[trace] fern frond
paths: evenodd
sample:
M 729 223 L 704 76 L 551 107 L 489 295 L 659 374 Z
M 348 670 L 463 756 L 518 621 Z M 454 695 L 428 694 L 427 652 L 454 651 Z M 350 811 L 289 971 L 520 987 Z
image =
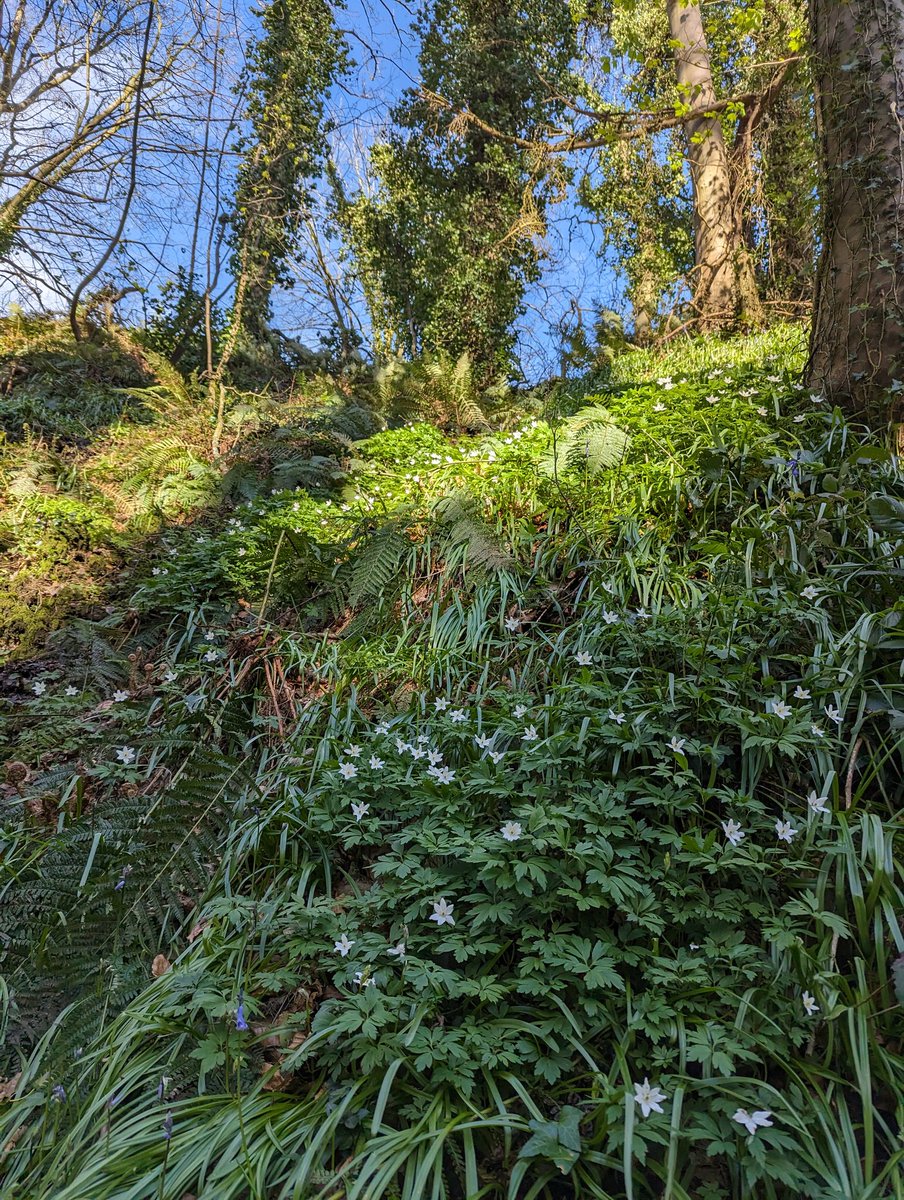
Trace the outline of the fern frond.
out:
M 496 572 L 512 566 L 512 557 L 499 540 L 496 534 L 482 518 L 470 498 L 460 495 L 453 495 L 437 505 L 437 514 L 442 524 L 446 527 L 450 545 L 464 547 L 465 561 Z
M 150 399 L 157 411 L 163 415 L 176 409 L 189 410 L 197 406 L 197 397 L 178 369 L 163 355 L 147 346 L 141 345 L 131 337 L 126 330 L 117 328 L 110 333 L 124 350 L 143 365 L 148 373 L 158 381 L 158 385 L 135 392 L 143 399 Z
M 584 468 L 592 475 L 616 465 L 623 460 L 630 441 L 629 436 L 614 423 L 608 410 L 601 405 L 594 405 L 581 410 L 565 422 L 557 430 L 553 448 L 541 463 L 541 469 L 548 474 L 559 474 L 576 467 Z
M 122 683 L 128 677 L 128 661 L 100 631 L 100 623 L 77 618 L 69 620 L 66 626 L 52 635 L 52 642 L 63 653 L 77 660 L 95 684 L 107 689 L 113 685 Z
M 358 606 L 362 600 L 371 598 L 380 599 L 389 591 L 394 576 L 411 544 L 396 525 L 390 524 L 381 528 L 360 544 L 348 568 L 348 603 L 353 607 Z

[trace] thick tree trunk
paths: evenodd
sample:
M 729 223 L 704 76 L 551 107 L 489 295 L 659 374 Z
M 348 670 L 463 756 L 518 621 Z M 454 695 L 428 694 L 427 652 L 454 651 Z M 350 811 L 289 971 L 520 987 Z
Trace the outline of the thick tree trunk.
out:
M 904 380 L 904 0 L 810 0 L 817 105 L 821 128 L 824 175 L 822 202 L 823 240 L 817 282 L 808 371 L 809 386 L 820 390 L 852 412 L 900 419 L 900 413 L 892 414 L 887 390 L 896 379 Z
M 731 162 L 721 123 L 719 116 L 697 117 L 684 123 L 688 164 L 693 190 L 695 260 L 694 301 L 701 329 L 731 326 L 739 322 L 760 323 L 762 314 L 753 268 L 742 234 L 741 198 L 733 195 Z M 682 100 L 697 109 L 717 101 L 700 6 L 680 0 L 666 0 L 671 40 L 674 46 L 676 75 Z

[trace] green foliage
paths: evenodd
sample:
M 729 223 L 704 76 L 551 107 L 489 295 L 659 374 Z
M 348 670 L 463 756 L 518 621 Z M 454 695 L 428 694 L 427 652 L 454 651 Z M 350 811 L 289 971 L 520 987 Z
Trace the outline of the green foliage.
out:
M 10 410 L 18 419 L 28 407 L 31 424 L 42 438 L 17 425 L 12 440 L 0 444 L 0 546 L 5 554 L 0 580 L 0 656 L 32 654 L 66 616 L 85 612 L 116 588 L 116 569 L 136 550 L 144 557 L 143 543 L 167 522 L 184 522 L 226 500 L 300 486 L 326 496 L 341 484 L 350 443 L 376 431 L 384 422 L 367 404 L 338 394 L 332 381 L 313 380 L 311 398 L 287 408 L 282 395 L 244 395 L 229 388 L 227 422 L 233 448 L 215 465 L 211 462 L 210 429 L 212 414 L 205 413 L 197 380 L 180 372 L 161 352 L 175 349 L 168 341 L 154 349 L 156 334 L 136 336 L 117 329 L 97 342 L 74 343 L 69 332 L 53 322 L 15 319 L 3 326 L 12 399 Z
M 207 361 L 205 297 L 196 277 L 190 279 L 185 268 L 179 267 L 174 278 L 164 282 L 158 295 L 151 299 L 145 329 L 136 333 L 139 343 L 176 363 L 184 373 L 201 372 L 207 368 Z M 216 304 L 211 304 L 210 320 L 214 355 L 217 351 L 224 331 L 224 318 Z
M 17 553 L 36 559 L 53 561 L 75 549 L 90 550 L 109 543 L 115 536 L 115 525 L 109 516 L 98 510 L 96 505 L 87 504 L 77 498 L 36 492 L 22 498 L 18 505 L 0 519 L 0 542 L 15 546 Z
M 806 62 L 792 64 L 779 90 L 766 103 L 728 104 L 720 117 L 734 172 L 735 204 L 742 206 L 745 243 L 750 247 L 761 296 L 786 317 L 801 309 L 812 281 L 815 257 L 817 150 Z M 693 216 L 683 131 L 677 128 L 624 140 L 607 139 L 578 183 L 579 200 L 602 219 L 604 243 L 625 275 L 636 337 L 642 342 L 672 322 L 693 267 Z M 605 65 L 598 78 L 589 70 L 583 89 L 592 108 L 602 112 L 627 106 L 645 112 L 686 111 L 696 100 L 677 91 L 665 5 L 644 1 L 639 3 L 602 5 L 586 14 L 587 26 L 599 36 Z M 806 25 L 805 7 L 797 0 L 781 0 L 767 4 L 710 3 L 702 10 L 716 93 L 720 97 L 762 93 L 776 66 L 798 51 L 800 32 Z M 618 100 L 611 102 L 613 71 L 621 73 Z M 605 126 L 601 121 L 599 133 L 605 139 Z M 591 52 L 587 60 L 599 69 Z
M 262 35 L 251 50 L 247 72 L 249 136 L 239 146 L 242 156 L 232 220 L 235 279 L 244 281 L 244 300 L 241 316 L 242 327 L 253 340 L 266 341 L 272 291 L 275 286 L 292 286 L 287 266 L 296 225 L 309 205 L 310 181 L 321 171 L 326 153 L 325 93 L 346 68 L 347 48 L 327 0 L 269 0 L 261 10 Z
M 580 180 L 578 194 L 582 204 L 601 218 L 605 250 L 614 251 L 625 274 L 635 338 L 643 344 L 661 322 L 662 315 L 676 304 L 676 288 L 693 267 L 693 240 L 683 161 L 677 140 L 664 154 L 653 138 L 639 138 L 603 146 L 599 153 L 598 171 L 586 173 Z
M 107 335 L 74 345 L 67 328 L 45 320 L 14 317 L 0 320 L 0 372 L 5 394 L 0 410 L 0 432 L 16 443 L 29 435 L 51 441 L 70 442 L 95 435 L 122 417 L 140 421 L 143 416 L 141 402 L 134 399 L 130 391 L 150 382 L 141 360 Z
M 581 465 L 591 474 L 616 465 L 622 460 L 629 444 L 629 437 L 614 424 L 610 412 L 602 405 L 594 405 L 580 410 L 569 419 L 557 433 L 550 453 L 544 464 L 545 469 L 558 475 L 577 465 Z
M 498 412 L 510 391 L 505 378 L 501 377 L 484 387 L 480 386 L 477 372 L 468 354 L 463 352 L 456 362 L 442 350 L 410 363 L 395 357 L 375 369 L 371 403 L 388 423 L 394 424 L 403 419 L 423 418 L 444 429 L 473 431 L 488 428 L 487 415 Z
M 518 1197 L 895 1198 L 902 1164 L 900 998 L 902 876 L 897 842 L 904 789 L 901 580 L 904 575 L 904 482 L 883 444 L 795 386 L 800 349 L 791 330 L 733 343 L 713 341 L 615 359 L 603 391 L 563 390 L 501 429 L 464 437 L 418 422 L 356 442 L 338 493 L 259 490 L 222 523 L 167 531 L 156 555 L 134 568 L 127 614 L 81 627 L 19 686 L 10 757 L 21 764 L 2 810 L 8 1023 L 6 1077 L 22 1072 L 0 1118 L 4 1194 L 32 1199 L 275 1195 L 514 1200 Z M 575 447 L 551 473 L 540 468 L 562 445 Z M 762 1118 L 750 1134 L 739 1110 Z
M 371 317 L 375 350 L 379 356 L 445 353 L 456 360 L 466 353 L 482 386 L 511 369 L 512 325 L 521 308 L 525 287 L 539 275 L 534 238 L 543 233 L 545 206 L 553 191 L 552 166 L 538 155 L 495 139 L 455 115 L 466 106 L 503 134 L 530 138 L 562 110 L 553 92 L 566 76 L 576 40 L 569 6 L 538 0 L 517 8 L 471 0 L 423 5 L 416 27 L 421 39 L 418 62 L 423 89 L 408 92 L 393 114 L 398 129 L 372 152 L 371 165 L 378 185 L 374 193 L 342 203 L 340 216 L 354 250 Z

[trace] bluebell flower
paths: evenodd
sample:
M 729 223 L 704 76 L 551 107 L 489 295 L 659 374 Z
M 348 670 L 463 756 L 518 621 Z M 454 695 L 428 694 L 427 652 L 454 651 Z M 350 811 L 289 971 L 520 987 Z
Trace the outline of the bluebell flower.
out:
M 173 1128 L 173 1117 L 172 1112 L 168 1112 L 163 1124 L 163 1134 L 164 1140 L 169 1141 L 171 1137 Z
M 60 1083 L 53 1086 L 51 1093 L 53 1099 L 61 1103 L 66 1101 L 66 1093 L 64 1088 Z
M 238 1031 L 242 1032 L 247 1031 L 249 1027 L 244 1015 L 244 1007 L 243 1002 L 240 1002 L 237 1007 L 235 1024 Z

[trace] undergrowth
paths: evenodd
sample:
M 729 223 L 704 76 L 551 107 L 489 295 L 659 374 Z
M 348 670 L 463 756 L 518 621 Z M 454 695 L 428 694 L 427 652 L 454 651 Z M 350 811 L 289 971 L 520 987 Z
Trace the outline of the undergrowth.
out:
M 197 446 L 170 474 L 197 490 L 173 508 L 158 493 L 175 448 L 152 437 L 128 491 L 112 440 L 79 472 L 105 485 L 114 531 L 66 508 L 59 538 L 113 539 L 123 494 L 157 506 L 109 612 L 64 623 L 41 662 L 22 664 L 8 710 L 10 741 L 2 831 L 5 1073 L 0 1120 L 2 1194 L 32 1200 L 174 1197 L 596 1198 L 901 1200 L 903 885 L 896 846 L 902 809 L 904 481 L 881 436 L 854 427 L 797 385 L 801 332 L 786 328 L 742 342 L 697 341 L 662 354 L 625 353 L 603 378 L 517 397 L 474 397 L 459 370 L 445 400 L 435 371 L 389 395 L 383 380 L 346 394 L 321 383 L 271 409 L 260 397 L 235 410 L 246 427 L 219 464 Z

